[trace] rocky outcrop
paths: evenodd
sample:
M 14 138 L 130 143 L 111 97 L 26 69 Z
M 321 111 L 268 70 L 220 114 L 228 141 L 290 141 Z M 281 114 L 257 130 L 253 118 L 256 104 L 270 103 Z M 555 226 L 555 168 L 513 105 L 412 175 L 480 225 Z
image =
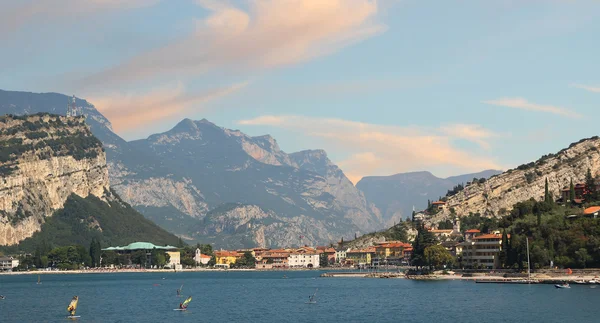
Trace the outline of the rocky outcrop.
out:
M 255 205 L 226 204 L 208 213 L 202 224 L 197 227 L 196 234 L 203 236 L 203 241 L 215 243 L 226 248 L 241 248 L 245 246 L 254 246 L 274 248 L 279 247 L 287 247 L 309 245 L 314 245 L 326 241 L 333 242 L 336 238 L 332 233 L 326 222 L 304 216 L 290 217 L 282 217 L 271 211 L 265 210 Z
M 203 202 L 203 197 L 201 192 L 193 185 L 189 179 L 184 178 L 179 181 L 169 178 L 164 177 L 162 178 L 152 178 L 137 180 L 130 180 L 117 186 L 117 191 L 121 197 L 133 205 L 147 207 L 166 207 L 170 205 L 194 218 L 202 218 L 208 210 L 207 204 Z
M 342 213 L 358 227 L 366 230 L 371 229 L 380 229 L 383 222 L 380 212 L 374 204 L 367 202 L 363 193 L 358 190 L 338 166 L 332 163 L 324 150 L 308 150 L 290 154 L 290 158 L 293 166 L 314 172 L 324 177 L 327 184 L 324 188 L 325 191 L 335 197 L 334 207 Z
M 548 181 L 549 191 L 555 199 L 560 198 L 562 189 L 570 184 L 571 180 L 575 183 L 584 183 L 586 173 L 589 168 L 594 176 L 600 175 L 600 141 L 598 137 L 588 139 L 584 139 L 557 153 L 544 156 L 537 161 L 522 165 L 517 168 L 492 177 L 485 182 L 468 185 L 463 191 L 448 199 L 447 209 L 435 216 L 431 221 L 435 222 L 452 217 L 451 209 L 459 216 L 479 213 L 484 216 L 492 217 L 504 215 L 505 212 L 509 212 L 514 204 L 533 198 L 537 200 L 543 200 L 544 196 L 546 178 Z
M 39 230 L 46 217 L 51 216 L 54 211 L 61 208 L 69 196 L 74 193 L 84 198 L 91 194 L 100 198 L 109 187 L 108 170 L 106 164 L 106 159 L 101 143 L 91 133 L 83 117 L 69 118 L 42 114 L 23 117 L 4 116 L 0 118 L 0 171 L 2 175 L 0 182 L 0 245 L 13 245 L 32 235 Z

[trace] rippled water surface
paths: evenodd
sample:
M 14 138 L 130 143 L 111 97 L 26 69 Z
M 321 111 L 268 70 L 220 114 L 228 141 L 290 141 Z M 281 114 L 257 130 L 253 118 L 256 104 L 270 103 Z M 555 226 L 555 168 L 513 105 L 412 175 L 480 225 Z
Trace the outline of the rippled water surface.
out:
M 320 278 L 318 270 L 292 272 L 225 272 L 157 273 L 86 274 L 70 275 L 42 275 L 42 285 L 36 285 L 37 275 L 0 275 L 0 293 L 7 298 L 0 301 L 0 322 L 66 322 L 66 307 L 74 294 L 79 296 L 79 322 L 475 322 L 600 322 L 600 286 L 594 289 L 587 286 L 574 286 L 570 289 L 559 290 L 550 285 L 499 285 L 457 281 L 419 282 L 400 279 Z M 173 311 L 183 299 L 176 296 L 176 290 L 183 284 L 183 296 L 191 295 L 193 299 L 187 312 Z M 317 304 L 305 303 L 318 287 Z

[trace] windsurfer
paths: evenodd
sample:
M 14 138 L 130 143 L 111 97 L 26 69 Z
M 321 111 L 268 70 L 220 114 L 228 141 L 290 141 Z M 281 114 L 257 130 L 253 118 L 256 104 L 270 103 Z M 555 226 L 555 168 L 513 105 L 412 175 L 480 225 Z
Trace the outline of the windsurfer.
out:
M 71 316 L 75 316 L 76 311 L 77 307 L 78 300 L 78 296 L 74 296 L 72 300 L 67 309 L 69 312 Z

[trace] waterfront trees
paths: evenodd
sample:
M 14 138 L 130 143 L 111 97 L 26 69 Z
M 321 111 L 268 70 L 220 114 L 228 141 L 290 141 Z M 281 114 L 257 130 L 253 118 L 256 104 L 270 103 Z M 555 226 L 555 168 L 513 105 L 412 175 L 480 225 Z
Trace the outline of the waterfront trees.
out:
M 427 247 L 434 245 L 438 242 L 436 238 L 423 224 L 419 224 L 417 228 L 417 235 L 413 243 L 413 253 L 412 257 L 411 262 L 414 266 L 421 267 L 427 265 L 424 252 Z
M 447 249 L 440 245 L 430 245 L 424 249 L 423 254 L 423 258 L 425 265 L 429 266 L 430 268 L 437 269 L 453 264 L 454 259 Z

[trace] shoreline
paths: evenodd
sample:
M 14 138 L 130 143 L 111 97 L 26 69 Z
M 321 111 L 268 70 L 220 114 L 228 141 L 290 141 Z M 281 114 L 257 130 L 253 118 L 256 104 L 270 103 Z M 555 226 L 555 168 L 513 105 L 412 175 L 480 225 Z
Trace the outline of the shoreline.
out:
M 82 274 L 104 274 L 127 273 L 165 273 L 172 274 L 177 273 L 200 272 L 278 272 L 301 271 L 339 271 L 344 269 L 321 269 L 317 268 L 313 269 L 301 268 L 273 269 L 230 269 L 196 268 L 191 269 L 174 270 L 158 269 L 117 269 L 95 270 L 65 270 L 47 271 L 43 270 L 35 271 L 22 271 L 0 272 L 0 276 L 7 275 L 7 276 L 14 275 L 39 275 Z

